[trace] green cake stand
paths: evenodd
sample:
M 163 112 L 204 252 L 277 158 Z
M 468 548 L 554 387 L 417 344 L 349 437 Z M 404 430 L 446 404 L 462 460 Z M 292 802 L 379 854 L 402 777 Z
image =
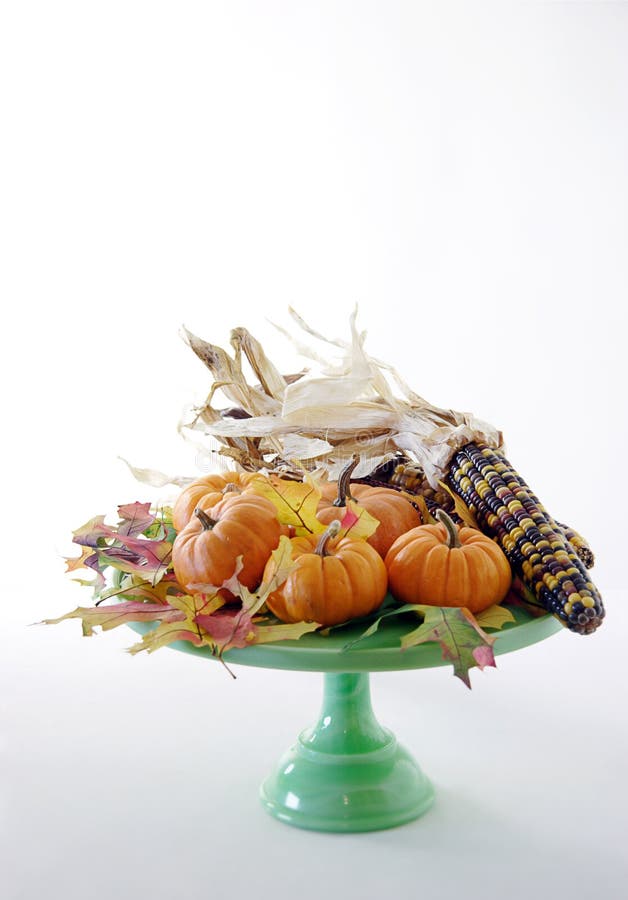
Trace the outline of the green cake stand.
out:
M 389 616 L 376 633 L 346 650 L 346 646 L 362 634 L 365 626 L 347 626 L 326 636 L 315 633 L 306 634 L 298 640 L 256 645 L 224 653 L 226 663 L 286 670 L 320 672 L 325 675 L 322 708 L 315 724 L 303 730 L 260 787 L 262 806 L 275 818 L 292 826 L 327 832 L 358 832 L 391 828 L 418 818 L 431 807 L 434 797 L 433 786 L 411 754 L 396 739 L 393 733 L 379 723 L 372 710 L 369 679 L 372 672 L 418 669 L 446 665 L 437 643 L 425 644 L 400 650 L 400 636 L 409 630 Z M 542 640 L 563 629 L 559 622 L 550 615 L 533 618 L 521 608 L 510 608 L 516 620 L 493 633 L 496 638 L 494 649 L 496 655 L 518 650 Z M 208 647 L 197 648 L 184 641 L 171 644 L 174 649 L 215 660 Z M 138 633 L 145 633 L 151 624 L 132 624 Z

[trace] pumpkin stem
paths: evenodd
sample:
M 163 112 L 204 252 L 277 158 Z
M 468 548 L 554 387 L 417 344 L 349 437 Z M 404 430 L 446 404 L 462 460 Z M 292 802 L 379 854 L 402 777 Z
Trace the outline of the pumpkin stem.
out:
M 218 520 L 212 518 L 204 511 L 199 507 L 194 509 L 194 513 L 200 521 L 202 525 L 204 530 L 210 530 L 216 525 Z
M 355 452 L 349 461 L 340 473 L 338 481 L 338 497 L 333 501 L 333 505 L 339 507 L 345 507 L 347 499 L 352 500 L 353 498 L 350 491 L 350 478 L 359 461 L 359 455 Z
M 329 525 L 325 531 L 321 535 L 315 549 L 315 553 L 323 557 L 328 555 L 326 548 L 328 541 L 337 535 L 341 527 L 341 522 L 335 518 Z
M 450 549 L 460 547 L 461 545 L 459 538 L 457 526 L 449 516 L 443 509 L 439 508 L 435 513 L 435 517 L 445 526 L 447 533 L 447 544 Z
M 242 493 L 242 488 L 235 483 L 229 481 L 221 491 L 222 495 L 235 492 Z

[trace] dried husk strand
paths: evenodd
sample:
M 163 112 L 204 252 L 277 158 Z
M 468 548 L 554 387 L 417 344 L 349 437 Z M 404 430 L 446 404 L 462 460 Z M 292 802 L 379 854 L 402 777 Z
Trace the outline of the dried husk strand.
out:
M 186 331 L 186 340 L 216 378 L 208 398 L 189 428 L 214 438 L 223 446 L 219 452 L 237 460 L 242 466 L 274 470 L 281 467 L 303 472 L 321 469 L 334 479 L 351 455 L 359 452 L 360 462 L 356 477 L 362 477 L 400 450 L 421 466 L 429 483 L 436 488 L 445 475 L 454 452 L 469 441 L 478 441 L 496 448 L 504 447 L 501 432 L 470 414 L 433 406 L 408 388 L 393 367 L 372 358 L 364 350 L 364 333 L 357 333 L 355 310 L 351 318 L 351 341 L 330 341 L 306 324 L 292 309 L 291 314 L 306 333 L 344 351 L 340 363 L 322 365 L 322 373 L 314 377 L 304 375 L 288 380 L 268 358 L 259 342 L 244 328 L 233 329 L 231 336 L 236 358 Z M 228 415 L 212 406 L 214 394 L 219 389 L 242 413 Z M 243 353 L 261 383 L 249 385 L 242 370 Z M 386 378 L 389 374 L 403 391 L 404 398 L 395 397 Z M 309 357 L 325 362 L 319 354 L 308 353 Z

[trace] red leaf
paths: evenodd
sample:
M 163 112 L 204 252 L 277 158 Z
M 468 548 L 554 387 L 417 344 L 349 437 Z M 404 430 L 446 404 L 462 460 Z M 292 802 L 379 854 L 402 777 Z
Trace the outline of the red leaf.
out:
M 341 527 L 343 531 L 348 531 L 353 525 L 359 521 L 358 515 L 347 505 L 345 508 L 346 510 L 344 515 L 341 521 Z
M 481 645 L 473 649 L 472 655 L 475 660 L 478 667 L 482 670 L 487 666 L 495 667 L 496 665 L 492 646 Z
M 137 502 L 118 506 L 118 511 L 121 521 L 118 526 L 118 534 L 133 536 L 141 533 L 151 525 L 155 520 L 156 516 L 150 512 L 151 502 L 142 503 Z
M 251 638 L 255 633 L 255 627 L 249 614 L 243 610 L 227 610 L 221 609 L 210 615 L 200 614 L 194 617 L 194 621 L 204 629 L 218 644 L 221 652 L 235 647 L 240 648 L 247 646 L 251 643 Z

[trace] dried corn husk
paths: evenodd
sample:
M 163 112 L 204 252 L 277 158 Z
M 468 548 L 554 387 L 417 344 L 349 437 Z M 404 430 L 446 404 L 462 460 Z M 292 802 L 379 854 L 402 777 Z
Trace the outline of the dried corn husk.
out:
M 431 486 L 437 488 L 447 471 L 453 453 L 466 442 L 478 440 L 497 448 L 504 446 L 501 432 L 469 413 L 435 407 L 412 390 L 392 366 L 368 355 L 364 349 L 365 333 L 359 333 L 356 326 L 357 309 L 350 316 L 350 340 L 329 339 L 310 327 L 292 308 L 288 311 L 301 330 L 333 350 L 336 356 L 329 359 L 282 328 L 278 328 L 308 361 L 315 363 L 319 371 L 286 376 L 268 359 L 261 345 L 245 328 L 235 328 L 230 335 L 234 356 L 184 330 L 184 337 L 190 346 L 215 377 L 205 404 L 196 410 L 190 422 L 181 423 L 181 432 L 199 445 L 199 434 L 220 447 L 218 453 L 248 470 L 281 470 L 304 474 L 307 470 L 334 479 L 355 452 L 360 458 L 354 477 L 363 477 L 400 451 L 422 467 Z M 260 383 L 249 385 L 241 367 L 244 356 Z M 222 410 L 213 405 L 218 391 L 236 407 Z M 402 397 L 395 395 L 391 382 L 400 390 Z

